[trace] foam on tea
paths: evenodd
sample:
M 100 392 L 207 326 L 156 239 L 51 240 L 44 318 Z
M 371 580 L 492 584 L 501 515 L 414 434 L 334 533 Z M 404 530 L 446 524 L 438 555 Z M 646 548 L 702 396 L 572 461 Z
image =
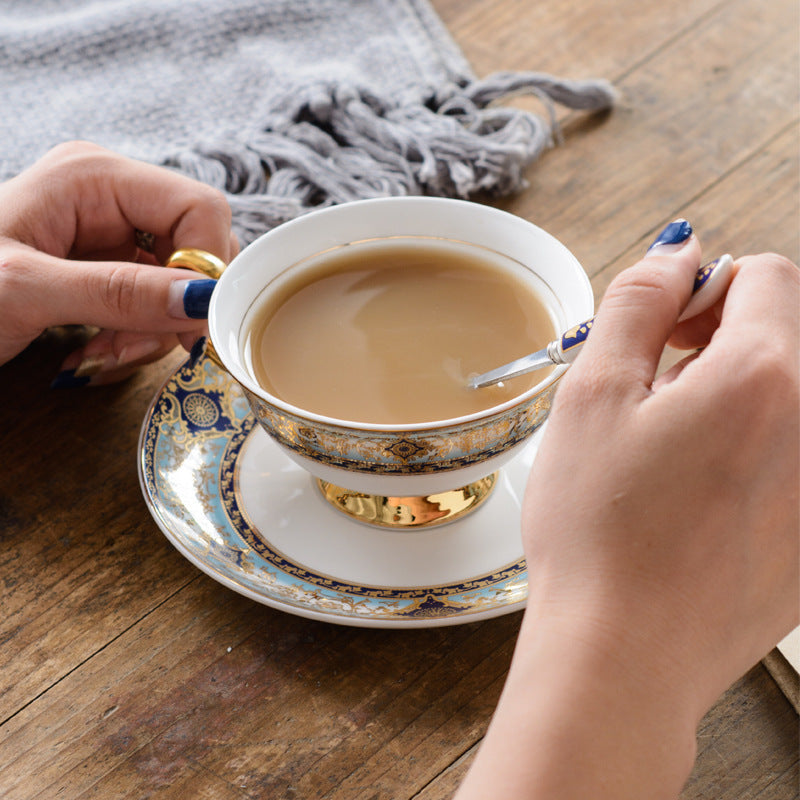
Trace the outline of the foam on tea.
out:
M 513 399 L 541 381 L 553 368 L 547 368 L 480 391 L 466 387 L 468 378 L 543 347 L 557 335 L 551 301 L 544 300 L 549 291 L 527 268 L 497 253 L 464 243 L 428 238 L 391 238 L 352 243 L 315 256 L 281 276 L 254 305 L 245 322 L 244 351 L 254 377 L 267 391 L 286 402 L 310 412 L 344 420 L 391 425 L 431 422 L 475 413 Z

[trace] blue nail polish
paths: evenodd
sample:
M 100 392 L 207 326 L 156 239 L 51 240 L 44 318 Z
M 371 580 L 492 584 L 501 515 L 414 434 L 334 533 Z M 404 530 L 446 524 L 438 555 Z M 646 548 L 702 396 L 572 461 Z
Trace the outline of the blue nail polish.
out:
M 184 291 L 183 302 L 184 311 L 187 317 L 193 319 L 207 319 L 208 311 L 211 297 L 217 281 L 210 279 L 199 279 L 197 280 L 192 280 L 187 283 Z
M 85 386 L 90 382 L 91 376 L 75 376 L 76 369 L 68 369 L 60 372 L 53 381 L 50 386 L 51 389 L 62 389 L 77 388 Z
M 193 345 L 190 351 L 188 361 L 190 367 L 194 368 L 197 363 L 204 353 L 206 341 L 206 337 L 200 337 Z
M 680 244 L 688 240 L 693 231 L 689 222 L 684 219 L 679 219 L 667 225 L 655 239 L 648 249 L 648 252 L 658 246 Z

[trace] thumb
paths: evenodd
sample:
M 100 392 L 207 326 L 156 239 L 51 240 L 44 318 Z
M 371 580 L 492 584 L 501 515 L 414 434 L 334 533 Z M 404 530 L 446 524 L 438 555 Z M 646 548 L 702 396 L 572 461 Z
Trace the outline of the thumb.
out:
M 665 229 L 642 260 L 616 277 L 607 290 L 596 314 L 591 333 L 575 366 L 598 371 L 598 380 L 620 382 L 623 389 L 638 388 L 648 392 L 654 380 L 663 350 L 691 294 L 695 275 L 701 263 L 701 248 L 688 223 L 680 219 Z
M 207 318 L 208 306 L 216 282 L 187 269 L 173 269 L 150 265 L 120 262 L 64 260 L 37 252 L 37 263 L 31 271 L 30 279 L 35 286 L 36 307 L 42 327 L 61 324 L 87 324 L 119 330 L 178 333 L 197 328 L 197 321 Z

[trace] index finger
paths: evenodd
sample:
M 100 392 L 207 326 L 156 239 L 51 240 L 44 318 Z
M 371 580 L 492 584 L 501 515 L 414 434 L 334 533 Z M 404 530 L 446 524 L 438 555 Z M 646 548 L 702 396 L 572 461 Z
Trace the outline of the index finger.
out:
M 164 168 L 120 158 L 116 162 L 116 170 L 111 173 L 112 189 L 121 215 L 133 229 L 153 234 L 155 238 L 154 253 L 162 264 L 175 249 L 194 248 L 208 251 L 228 263 L 234 255 L 231 237 L 231 210 L 223 194 L 214 188 Z
M 68 247 L 71 254 L 77 257 L 106 250 L 110 251 L 134 240 L 137 230 L 155 236 L 155 252 L 162 264 L 172 251 L 181 248 L 195 248 L 211 252 L 227 263 L 235 255 L 231 238 L 231 211 L 223 193 L 212 187 L 165 168 L 127 158 L 101 147 L 83 141 L 55 147 L 20 179 L 41 180 L 41 173 L 46 172 L 49 204 L 58 206 L 51 218 L 57 229 L 51 232 L 50 247 L 39 241 L 25 243 L 64 258 L 69 253 L 54 251 L 53 243 Z

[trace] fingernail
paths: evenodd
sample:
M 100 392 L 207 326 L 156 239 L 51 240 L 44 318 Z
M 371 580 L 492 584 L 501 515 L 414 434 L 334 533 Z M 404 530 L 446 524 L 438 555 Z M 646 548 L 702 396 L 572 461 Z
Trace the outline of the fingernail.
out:
M 169 290 L 168 305 L 168 313 L 175 318 L 206 319 L 212 294 L 217 282 L 212 279 L 196 279 L 194 280 L 176 281 L 172 283 Z
M 124 347 L 117 357 L 111 352 L 103 352 L 85 356 L 75 367 L 71 366 L 78 357 L 78 353 L 74 353 L 65 360 L 62 369 L 51 384 L 51 388 L 75 388 L 85 386 L 92 382 L 92 378 L 98 374 L 112 370 L 143 359 L 161 349 L 162 343 L 158 338 L 152 338 L 133 342 Z
M 162 341 L 156 337 L 151 339 L 144 339 L 132 342 L 124 347 L 116 359 L 115 367 L 133 363 L 149 356 L 159 351 L 162 347 Z
M 205 349 L 206 337 L 200 337 L 193 345 L 189 355 L 189 363 L 192 368 L 195 366 L 203 354 Z
M 689 222 L 684 219 L 678 219 L 666 226 L 656 238 L 648 249 L 646 256 L 670 254 L 680 249 L 691 236 L 693 231 Z
M 85 357 L 75 369 L 74 372 L 76 378 L 90 377 L 106 369 L 110 368 L 116 363 L 116 359 L 112 353 L 103 353 Z
M 50 389 L 62 389 L 77 388 L 85 386 L 90 382 L 90 376 L 80 376 L 76 375 L 76 369 L 67 369 L 61 371 L 56 377 L 50 385 Z
M 115 356 L 112 352 L 94 354 L 84 357 L 74 371 L 77 378 L 88 377 L 133 363 L 149 356 L 161 349 L 163 343 L 157 338 L 151 338 L 131 342 L 122 348 L 119 354 Z

